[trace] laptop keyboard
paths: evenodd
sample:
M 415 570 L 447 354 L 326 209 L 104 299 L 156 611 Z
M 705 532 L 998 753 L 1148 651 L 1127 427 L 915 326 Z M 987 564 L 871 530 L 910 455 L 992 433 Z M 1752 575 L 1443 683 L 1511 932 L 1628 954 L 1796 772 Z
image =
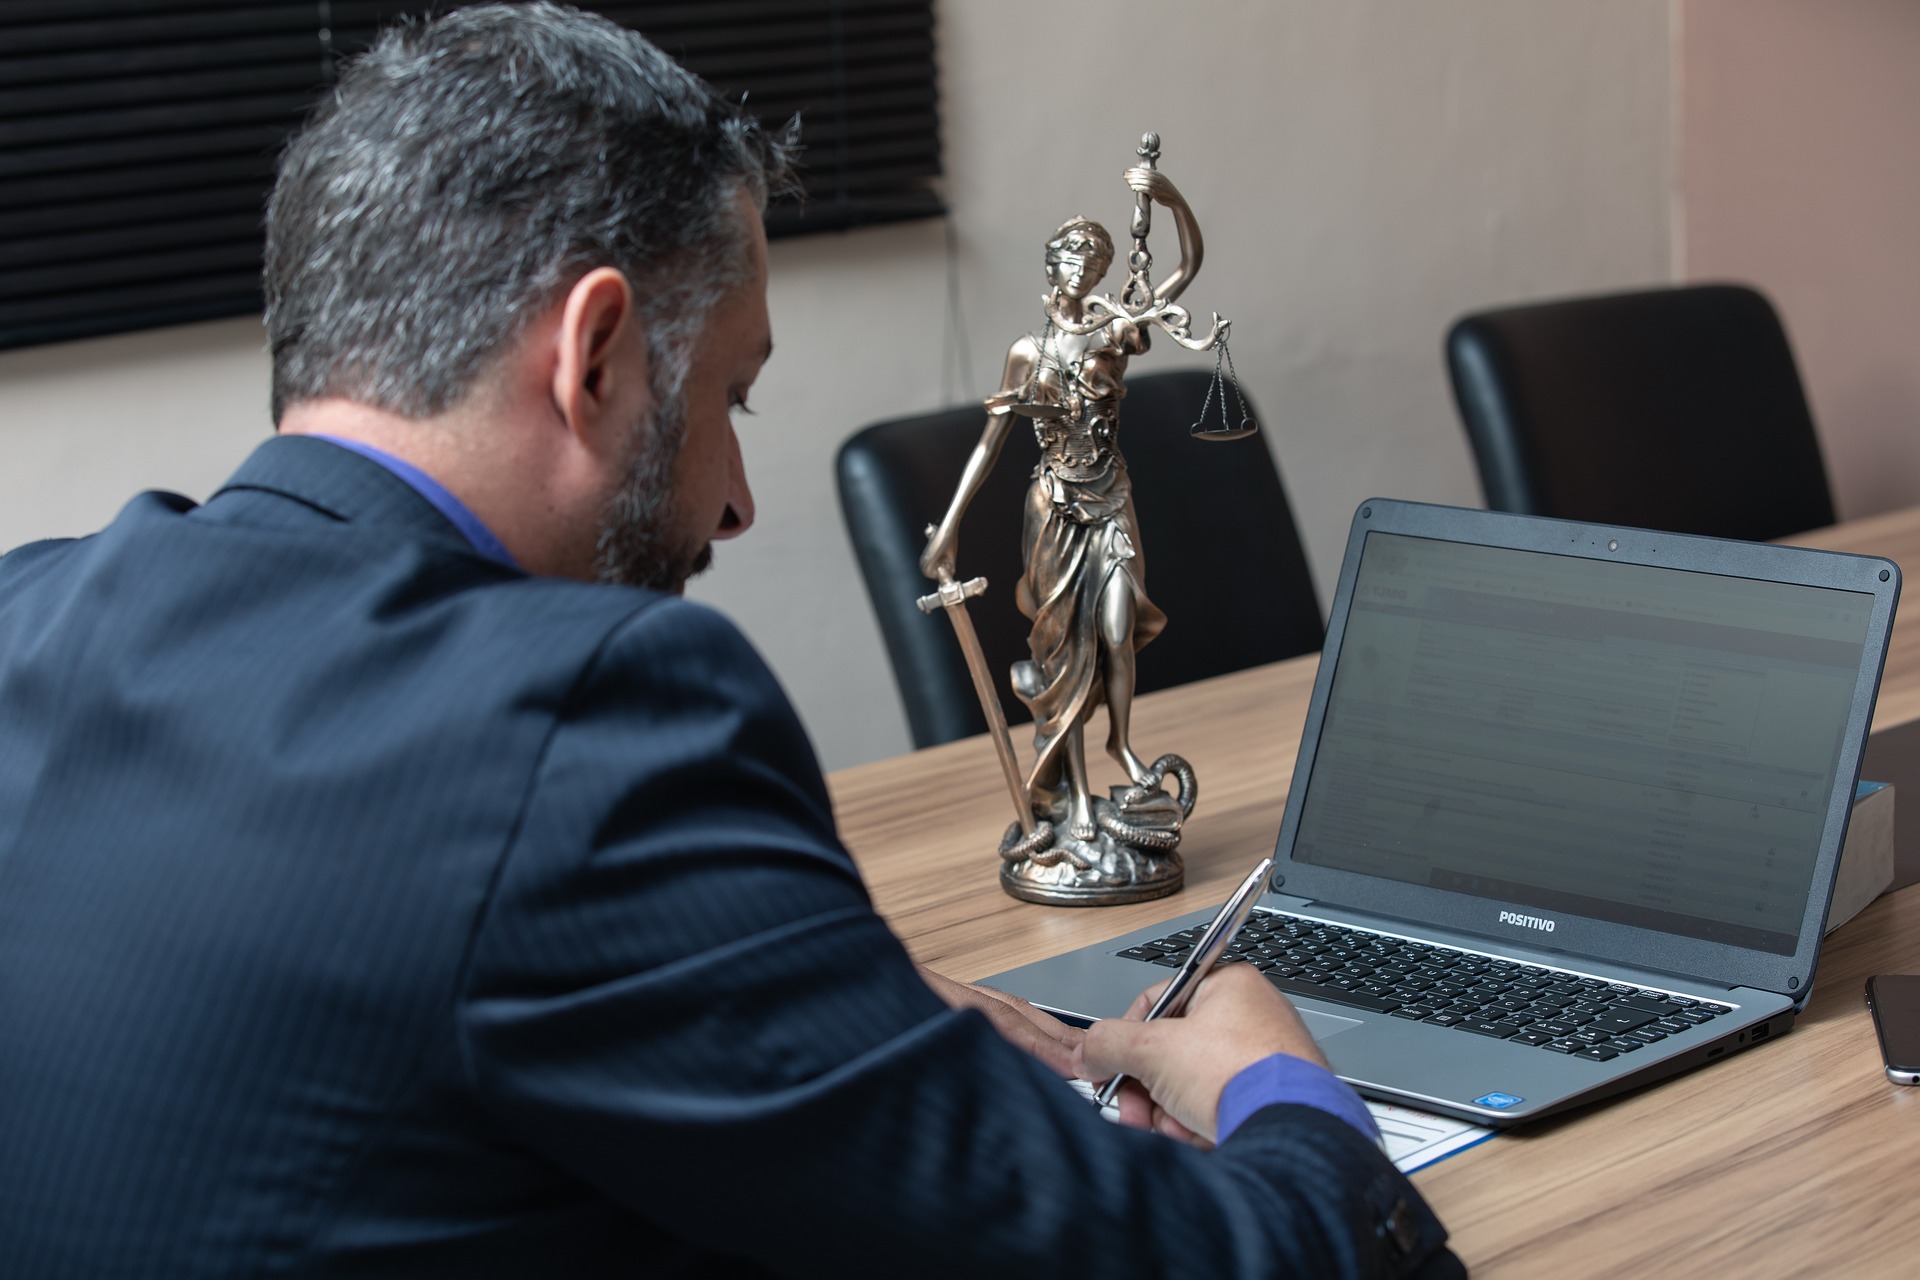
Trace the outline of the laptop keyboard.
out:
M 1254 964 L 1281 992 L 1427 1023 L 1595 1061 L 1609 1061 L 1732 1011 L 1730 1006 L 1530 964 L 1267 911 L 1256 911 L 1229 945 L 1222 961 Z M 1177 969 L 1205 929 L 1199 925 L 1118 952 L 1121 957 Z

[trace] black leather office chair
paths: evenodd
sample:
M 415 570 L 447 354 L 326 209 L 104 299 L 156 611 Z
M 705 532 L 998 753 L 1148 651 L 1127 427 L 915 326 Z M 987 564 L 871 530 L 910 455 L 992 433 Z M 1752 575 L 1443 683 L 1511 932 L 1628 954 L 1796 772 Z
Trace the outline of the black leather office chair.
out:
M 1478 463 L 1487 504 L 1494 509 L 1752 540 L 1771 539 L 1834 523 L 1834 510 L 1818 441 L 1788 340 L 1768 300 L 1751 288 L 1723 283 L 1590 297 L 1481 311 L 1456 321 L 1445 344 L 1455 397 Z
M 1210 374 L 1184 371 L 1131 377 L 1121 417 L 1120 443 L 1133 477 L 1150 596 L 1169 616 L 1167 628 L 1139 654 L 1135 686 L 1143 693 L 1319 649 L 1324 628 L 1305 558 L 1273 457 L 1259 436 L 1225 444 L 1196 441 L 1187 432 L 1203 405 Z M 928 746 L 985 731 L 986 722 L 949 620 L 919 613 L 914 600 L 934 589 L 917 567 L 927 525 L 940 520 L 986 420 L 983 408 L 974 405 L 867 426 L 843 444 L 836 462 L 842 509 L 899 686 L 916 746 Z M 1022 506 L 1039 451 L 1032 432 L 1016 422 L 998 462 L 963 519 L 957 563 L 962 578 L 987 577 L 989 592 L 968 605 L 1010 723 L 1031 719 L 1009 688 L 1011 663 L 1027 657 L 1028 622 L 1014 607 L 1014 588 L 1021 571 Z

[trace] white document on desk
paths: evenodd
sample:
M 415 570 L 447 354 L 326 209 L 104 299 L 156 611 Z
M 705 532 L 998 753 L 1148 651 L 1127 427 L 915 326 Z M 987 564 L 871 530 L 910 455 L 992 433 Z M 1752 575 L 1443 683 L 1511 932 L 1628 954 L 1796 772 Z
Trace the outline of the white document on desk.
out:
M 1387 1154 L 1401 1172 L 1410 1173 L 1493 1136 L 1492 1129 L 1394 1104 L 1368 1100 L 1367 1105 L 1384 1138 Z
M 1493 1136 L 1493 1129 L 1416 1110 L 1402 1105 L 1366 1100 L 1366 1104 L 1382 1134 L 1386 1153 L 1402 1173 L 1410 1173 Z M 1090 1082 L 1070 1079 L 1069 1084 L 1090 1102 L 1095 1100 L 1095 1088 Z M 1112 1122 L 1118 1122 L 1118 1108 L 1111 1104 L 1101 1109 L 1102 1116 Z

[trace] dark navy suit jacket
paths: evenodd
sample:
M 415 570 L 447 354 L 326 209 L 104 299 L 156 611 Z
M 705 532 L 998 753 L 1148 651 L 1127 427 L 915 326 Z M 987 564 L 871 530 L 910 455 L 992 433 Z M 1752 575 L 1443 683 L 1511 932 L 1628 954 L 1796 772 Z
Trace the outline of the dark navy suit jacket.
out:
M 1211 1155 L 1110 1124 L 972 1013 L 950 1012 L 920 981 L 837 840 L 822 777 L 787 700 L 747 643 L 716 614 L 670 596 L 529 577 L 478 555 L 417 493 L 376 464 L 320 440 L 272 439 L 205 505 L 148 493 L 92 538 L 29 545 L 0 560 L 0 1273 L 8 1277 L 391 1275 L 464 1277 L 725 1274 L 752 1267 L 818 1274 L 1197 1276 L 1449 1273 L 1457 1266 L 1411 1187 L 1348 1124 L 1307 1106 L 1269 1106 Z

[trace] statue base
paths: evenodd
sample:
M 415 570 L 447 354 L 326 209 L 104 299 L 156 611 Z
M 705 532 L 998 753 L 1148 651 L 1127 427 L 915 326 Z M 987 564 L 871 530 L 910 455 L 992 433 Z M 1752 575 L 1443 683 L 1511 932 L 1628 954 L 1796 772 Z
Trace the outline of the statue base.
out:
M 1192 767 L 1179 757 L 1167 754 L 1154 763 L 1148 785 L 1111 788 L 1111 798 L 1093 797 L 1095 832 L 1091 837 L 1077 838 L 1064 834 L 1068 808 L 1065 795 L 1051 796 L 1044 809 L 1036 805 L 1037 824 L 1026 834 L 1018 823 L 1011 825 L 1001 843 L 1001 887 L 1015 899 L 1054 906 L 1109 906 L 1150 900 L 1176 893 L 1184 884 L 1184 864 L 1177 851 L 1182 825 L 1198 794 Z M 1178 792 L 1171 796 L 1159 788 L 1160 779 L 1170 772 L 1177 778 Z

